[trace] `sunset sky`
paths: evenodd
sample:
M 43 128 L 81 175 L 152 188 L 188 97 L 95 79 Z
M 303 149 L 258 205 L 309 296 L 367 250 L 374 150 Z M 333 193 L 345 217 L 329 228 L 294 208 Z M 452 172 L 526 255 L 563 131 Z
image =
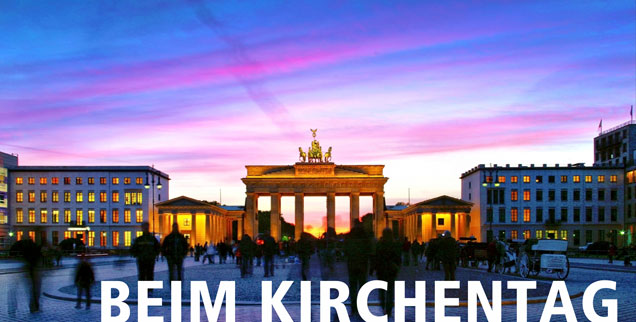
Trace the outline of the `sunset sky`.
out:
M 480 163 L 517 164 L 592 163 L 592 141 L 602 117 L 605 129 L 629 120 L 636 93 L 636 9 L 634 1 L 533 1 L 457 2 L 393 1 L 172 1 L 64 2 L 17 1 L 0 3 L 0 151 L 19 154 L 21 165 L 153 165 L 171 176 L 170 197 L 185 196 L 218 201 L 221 188 L 223 204 L 244 204 L 244 164 L 292 164 L 297 161 L 299 145 L 306 149 L 311 140 L 310 128 L 319 128 L 317 136 L 324 148 L 333 146 L 333 161 L 339 164 L 384 164 L 389 181 L 385 187 L 388 204 L 406 200 L 410 187 L 412 202 L 446 194 L 459 197 L 460 174 Z M 306 199 L 307 224 L 317 228 L 326 211 L 325 198 Z M 345 225 L 348 209 L 348 198 L 337 198 L 337 225 Z M 293 223 L 293 198 L 283 198 L 283 215 Z M 371 198 L 361 199 L 362 213 L 371 210 Z M 260 210 L 269 210 L 269 199 L 260 199 Z

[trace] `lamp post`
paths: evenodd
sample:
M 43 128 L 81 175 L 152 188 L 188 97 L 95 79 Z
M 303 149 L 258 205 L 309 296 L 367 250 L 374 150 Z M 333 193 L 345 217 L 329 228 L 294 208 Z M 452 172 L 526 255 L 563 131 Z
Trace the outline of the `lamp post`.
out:
M 149 174 L 152 178 L 151 183 L 150 185 L 148 178 L 148 172 L 145 185 L 145 189 L 150 189 L 152 186 L 152 219 L 153 227 L 152 232 L 154 237 L 155 233 L 156 226 L 155 215 L 155 187 L 160 190 L 162 189 L 162 185 L 159 176 L 156 186 L 155 185 L 155 178 L 153 173 Z
M 489 197 L 488 193 L 490 187 L 498 187 L 501 185 L 498 181 L 498 171 L 491 169 L 487 171 L 484 169 L 484 178 L 482 184 L 482 186 L 486 188 L 486 193 L 487 215 L 487 219 L 489 223 L 489 229 L 490 237 L 494 239 L 494 233 L 492 229 L 492 225 L 494 218 L 494 212 L 491 205 L 493 199 L 497 190 L 493 189 L 490 189 L 491 193 Z M 488 172 L 489 176 L 486 175 L 486 172 Z M 490 242 L 490 240 L 487 241 Z

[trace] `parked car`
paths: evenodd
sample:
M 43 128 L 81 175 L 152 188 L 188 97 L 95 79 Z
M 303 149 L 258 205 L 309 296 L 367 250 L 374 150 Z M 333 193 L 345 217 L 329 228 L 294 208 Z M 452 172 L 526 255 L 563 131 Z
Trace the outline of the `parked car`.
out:
M 585 251 L 586 255 L 587 254 L 606 255 L 610 247 L 611 243 L 607 241 L 597 241 L 588 246 Z
M 593 244 L 593 242 L 588 242 L 587 244 L 579 247 L 579 251 L 584 252 L 588 249 L 589 246 Z

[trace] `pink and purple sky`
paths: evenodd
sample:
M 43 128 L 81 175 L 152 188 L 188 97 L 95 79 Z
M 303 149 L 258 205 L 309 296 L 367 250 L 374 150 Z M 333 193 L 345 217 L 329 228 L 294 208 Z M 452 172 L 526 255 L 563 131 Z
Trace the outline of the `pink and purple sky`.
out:
M 318 138 L 324 147 L 333 146 L 333 161 L 339 164 L 384 164 L 389 181 L 385 188 L 388 204 L 406 200 L 409 187 L 412 202 L 444 194 L 459 196 L 459 174 L 481 163 L 592 163 L 592 140 L 602 117 L 605 128 L 627 121 L 636 93 L 636 4 L 632 1 L 500 1 L 486 2 L 446 1 L 441 4 L 412 1 L 343 2 L 303 1 L 206 2 L 202 1 L 151 1 L 42 3 L 34 2 L 3 2 L 0 7 L 0 151 L 19 154 L 22 165 L 153 165 L 172 176 L 170 197 L 185 196 L 216 201 L 222 188 L 223 204 L 243 204 L 245 164 L 293 164 L 297 159 L 298 146 L 307 147 L 311 139 L 309 128 L 318 128 Z M 325 211 L 324 198 L 307 198 L 307 225 L 320 226 Z M 348 199 L 337 198 L 338 225 L 345 222 Z M 283 198 L 283 215 L 293 223 L 293 199 Z M 361 201 L 363 212 L 371 209 L 371 199 Z M 269 209 L 268 199 L 262 199 L 261 210 Z

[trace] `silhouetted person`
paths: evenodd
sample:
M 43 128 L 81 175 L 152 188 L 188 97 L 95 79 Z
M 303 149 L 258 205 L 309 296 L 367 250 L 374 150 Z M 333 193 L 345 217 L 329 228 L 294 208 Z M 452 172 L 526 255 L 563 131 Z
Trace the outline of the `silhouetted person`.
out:
M 309 280 L 309 265 L 310 259 L 314 252 L 314 247 L 312 237 L 309 233 L 303 232 L 301 235 L 300 239 L 296 245 L 297 250 L 296 250 L 299 257 L 301 261 L 301 272 L 302 280 Z
M 13 244 L 11 248 L 11 253 L 19 256 L 23 259 L 28 278 L 30 299 L 29 308 L 32 313 L 39 311 L 39 303 L 41 284 L 40 267 L 42 256 L 40 246 L 28 237 Z M 10 292 L 9 297 L 9 304 L 14 304 L 10 302 L 17 299 L 15 292 Z M 14 314 L 16 310 L 9 308 L 9 313 Z M 17 306 L 17 301 L 15 303 Z
M 183 277 L 182 273 L 183 269 L 183 262 L 188 252 L 188 245 L 184 236 L 179 232 L 177 223 L 173 223 L 172 228 L 172 232 L 167 236 L 165 238 L 162 245 L 162 253 L 167 259 L 169 271 L 170 281 L 181 281 Z M 177 275 L 175 277 L 175 270 Z
M 150 281 L 154 280 L 154 269 L 156 258 L 160 252 L 160 244 L 152 233 L 149 232 L 149 223 L 144 221 L 141 226 L 143 234 L 135 239 L 130 251 L 132 256 L 137 259 L 138 276 L 138 280 L 143 281 Z
M 613 259 L 616 254 L 617 250 L 614 244 L 610 244 L 608 251 L 608 255 L 609 263 L 613 263 Z
M 242 278 L 249 274 L 249 265 L 250 265 L 255 252 L 255 244 L 252 240 L 250 236 L 246 234 L 244 234 L 240 243 L 239 242 L 239 247 L 238 251 L 240 252 L 241 262 L 240 266 L 241 270 L 241 278 Z
M 410 250 L 411 250 L 412 259 L 415 266 L 418 266 L 420 250 L 420 243 L 419 243 L 416 238 L 411 244 Z
M 488 268 L 488 272 L 491 272 L 497 260 L 498 255 L 497 246 L 497 242 L 493 239 L 491 239 L 488 244 L 487 247 L 487 252 Z
M 455 280 L 455 272 L 457 263 L 457 259 L 458 253 L 456 240 L 452 237 L 450 231 L 445 231 L 442 237 L 439 242 L 439 256 L 442 262 L 445 274 L 445 280 L 450 281 Z
M 365 232 L 361 222 L 356 221 L 352 229 L 345 240 L 344 249 L 347 265 L 349 281 L 349 286 L 351 297 L 351 309 L 353 315 L 357 315 L 357 295 L 360 288 L 366 283 L 367 279 L 369 261 L 371 246 L 370 240 Z
M 384 313 L 390 316 L 394 305 L 395 282 L 400 268 L 401 260 L 401 245 L 396 242 L 393 238 L 393 234 L 390 228 L 385 228 L 382 233 L 382 237 L 376 246 L 376 263 L 375 263 L 377 279 L 387 282 L 387 291 L 379 290 L 380 294 L 380 300 Z
M 403 262 L 404 266 L 409 266 L 411 254 L 410 253 L 411 243 L 409 242 L 407 237 L 404 237 L 404 239 L 402 245 L 402 250 Z
M 264 259 L 264 277 L 274 276 L 274 257 L 278 250 L 278 248 L 275 239 L 271 235 L 267 234 L 263 239 L 262 251 Z
M 91 296 L 90 289 L 92 285 L 95 281 L 94 273 L 91 265 L 87 257 L 83 254 L 79 254 L 80 261 L 77 268 L 75 276 L 75 284 L 77 287 L 77 302 L 75 308 L 81 308 L 81 300 L 83 291 L 86 295 L 86 309 L 90 309 L 90 304 Z

